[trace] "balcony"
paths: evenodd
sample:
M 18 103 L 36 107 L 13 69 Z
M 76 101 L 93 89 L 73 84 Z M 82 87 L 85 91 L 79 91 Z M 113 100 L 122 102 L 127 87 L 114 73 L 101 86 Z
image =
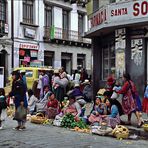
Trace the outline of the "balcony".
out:
M 58 40 L 69 42 L 84 44 L 91 44 L 91 40 L 86 38 L 82 38 L 80 34 L 76 31 L 63 29 L 62 28 L 58 28 L 53 26 L 51 27 L 44 27 L 44 37 L 43 37 L 45 41 L 49 41 Z

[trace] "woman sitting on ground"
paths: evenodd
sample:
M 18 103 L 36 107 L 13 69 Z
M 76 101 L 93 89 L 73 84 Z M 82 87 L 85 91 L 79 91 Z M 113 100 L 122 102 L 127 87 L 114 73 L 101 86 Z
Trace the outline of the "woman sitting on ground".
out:
M 67 107 L 63 109 L 63 113 L 65 114 L 69 113 L 73 115 L 74 116 L 76 117 L 74 118 L 79 118 L 81 114 L 81 107 L 79 103 L 75 101 L 77 100 L 76 99 L 75 96 L 71 95 L 69 95 L 69 105 Z
M 109 109 L 107 109 L 109 114 L 107 115 L 103 115 L 102 118 L 102 122 L 103 120 L 108 123 L 107 124 L 107 125 L 113 128 L 117 127 L 115 126 L 119 124 L 120 124 L 120 118 L 118 108 L 115 104 L 114 101 L 115 100 L 109 99 L 106 98 L 105 101 L 106 107 Z
M 60 113 L 60 106 L 58 101 L 55 97 L 54 93 L 50 93 L 49 97 L 48 95 L 47 109 L 47 117 L 50 119 L 54 119 L 56 115 Z
M 102 101 L 100 97 L 96 97 L 95 104 L 93 109 L 88 119 L 91 124 L 98 123 L 99 123 L 101 119 L 101 115 L 103 115 L 107 114 L 106 109 L 106 107 L 104 103 L 102 103 Z
M 34 95 L 32 90 L 30 88 L 28 91 L 28 105 L 29 113 L 32 115 L 35 111 L 35 107 L 38 100 L 36 96 Z

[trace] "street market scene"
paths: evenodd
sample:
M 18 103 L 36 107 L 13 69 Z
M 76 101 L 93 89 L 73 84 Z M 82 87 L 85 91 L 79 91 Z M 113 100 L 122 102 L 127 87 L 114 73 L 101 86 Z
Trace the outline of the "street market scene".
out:
M 148 59 L 148 0 L 18 0 L 0 0 L 0 138 L 0 148 L 35 148 L 52 148 L 63 147 L 72 148 L 79 147 L 85 148 L 108 147 L 117 148 L 121 147 L 126 148 L 132 147 L 137 148 L 148 148 Z

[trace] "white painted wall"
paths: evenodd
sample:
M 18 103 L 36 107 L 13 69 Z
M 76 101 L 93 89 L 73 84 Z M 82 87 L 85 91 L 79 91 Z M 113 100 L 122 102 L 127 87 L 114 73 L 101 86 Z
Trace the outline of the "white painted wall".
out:
M 53 9 L 53 13 L 54 17 L 53 15 L 54 21 L 54 23 L 53 23 L 55 27 L 60 28 L 62 28 L 62 8 L 61 8 L 54 6 Z
M 77 31 L 78 31 L 78 17 L 77 8 L 76 4 L 72 4 L 72 8 L 73 8 L 71 12 L 70 13 L 70 25 L 69 28 L 70 26 L 70 30 Z

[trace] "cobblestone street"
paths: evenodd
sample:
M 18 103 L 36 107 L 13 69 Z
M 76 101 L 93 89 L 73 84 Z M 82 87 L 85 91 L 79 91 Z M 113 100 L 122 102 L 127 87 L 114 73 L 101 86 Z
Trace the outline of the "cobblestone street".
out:
M 0 131 L 0 148 L 59 148 L 57 147 L 64 148 L 100 148 L 98 147 L 105 148 L 133 148 L 139 148 L 139 147 L 143 148 L 147 148 L 148 146 L 148 141 L 144 140 L 118 140 L 114 138 L 110 137 L 106 137 L 88 134 L 85 134 L 71 131 L 67 129 L 51 126 L 45 125 L 47 126 L 33 124 L 29 122 L 27 122 L 27 129 L 24 131 L 19 131 L 13 130 L 13 127 L 16 126 L 16 122 L 10 119 L 7 119 L 6 124 L 4 129 Z

